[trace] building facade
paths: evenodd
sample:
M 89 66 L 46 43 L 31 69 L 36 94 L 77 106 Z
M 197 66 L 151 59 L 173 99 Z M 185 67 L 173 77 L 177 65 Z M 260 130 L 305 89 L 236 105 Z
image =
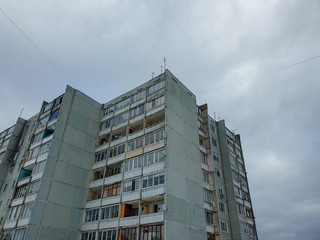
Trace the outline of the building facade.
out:
M 105 104 L 101 104 L 77 90 L 67 85 L 65 93 L 50 102 L 44 102 L 38 114 L 27 120 L 19 118 L 14 126 L 0 133 L 0 240 L 68 239 L 85 240 L 148 240 L 193 239 L 197 240 L 258 239 L 255 224 L 240 138 L 226 128 L 224 121 L 216 121 L 208 115 L 207 105 L 197 106 L 196 97 L 167 69 L 163 74 Z

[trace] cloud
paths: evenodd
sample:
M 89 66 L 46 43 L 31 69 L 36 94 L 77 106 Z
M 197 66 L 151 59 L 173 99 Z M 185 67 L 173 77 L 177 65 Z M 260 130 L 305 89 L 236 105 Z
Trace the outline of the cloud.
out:
M 37 45 L 61 70 L 66 78 L 44 59 L 4 16 L 0 13 L 0 27 L 2 31 L 0 42 L 0 94 L 4 103 L 0 107 L 1 117 L 0 130 L 12 126 L 23 107 L 23 117 L 28 118 L 38 112 L 43 100 L 49 101 L 64 92 L 67 83 L 100 102 L 106 102 L 150 79 L 153 72 L 159 75 L 164 56 L 167 57 L 167 66 L 197 97 L 198 104 L 208 103 L 210 114 L 226 119 L 227 126 L 241 134 L 258 232 L 260 239 L 319 239 L 319 193 L 316 189 L 320 180 L 318 154 L 320 128 L 318 122 L 320 85 L 318 80 L 320 58 L 280 71 L 276 70 L 320 54 L 320 37 L 320 2 L 316 0 L 304 1 L 256 1 L 252 0 L 232 1 L 164 1 L 160 2 L 104 1 L 45 1 L 33 0 L 26 3 L 16 0 L 3 3 L 1 7 L 32 39 Z

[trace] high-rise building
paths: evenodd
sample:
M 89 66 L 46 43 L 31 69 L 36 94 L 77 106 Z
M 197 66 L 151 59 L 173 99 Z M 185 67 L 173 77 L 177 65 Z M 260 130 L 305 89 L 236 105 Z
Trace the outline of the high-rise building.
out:
M 227 129 L 223 120 L 217 121 L 208 115 L 207 105 L 197 106 L 196 96 L 181 83 L 169 70 L 142 85 L 104 104 L 101 104 L 77 90 L 67 85 L 65 93 L 50 102 L 44 102 L 38 114 L 27 120 L 19 118 L 13 126 L 0 133 L 0 216 L 1 240 L 131 240 L 167 240 L 188 239 L 197 240 L 258 239 L 257 236 L 241 144 L 240 137 Z

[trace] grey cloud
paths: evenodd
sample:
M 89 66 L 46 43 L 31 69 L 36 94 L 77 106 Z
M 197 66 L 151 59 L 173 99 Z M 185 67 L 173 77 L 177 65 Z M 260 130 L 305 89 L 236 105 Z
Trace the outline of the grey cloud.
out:
M 318 150 L 320 144 L 319 109 L 319 58 L 279 72 L 273 71 L 319 54 L 320 25 L 319 1 L 191 1 L 134 2 L 130 1 L 43 1 L 35 0 L 25 3 L 16 0 L 5 3 L 1 6 L 7 13 L 59 67 L 71 80 L 65 78 L 36 51 L 1 13 L 0 26 L 2 33 L 0 40 L 0 93 L 5 102 L 0 108 L 1 116 L 0 130 L 13 124 L 20 111 L 24 107 L 23 117 L 29 118 L 39 110 L 42 100 L 50 100 L 63 92 L 67 83 L 101 102 L 105 102 L 150 79 L 153 72 L 159 75 L 163 57 L 167 57 L 168 68 L 196 95 L 199 104 L 208 103 L 211 116 L 215 113 L 226 119 L 227 127 L 241 133 L 258 232 L 260 239 L 319 239 L 319 184 L 320 180 Z

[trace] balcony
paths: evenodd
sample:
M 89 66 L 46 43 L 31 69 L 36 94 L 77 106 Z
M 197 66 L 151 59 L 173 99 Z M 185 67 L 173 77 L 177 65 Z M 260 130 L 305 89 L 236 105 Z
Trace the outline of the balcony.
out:
M 100 229 L 111 228 L 117 228 L 118 226 L 118 218 L 112 218 L 114 219 L 101 220 L 99 226 Z
M 140 191 L 133 191 L 135 192 L 123 193 L 122 196 L 122 201 L 125 202 L 136 201 L 140 199 Z
M 164 220 L 164 212 L 159 212 L 157 213 L 142 215 L 140 220 L 140 224 L 147 224 L 163 222 Z
M 120 220 L 120 226 L 123 227 L 134 226 L 138 225 L 138 216 L 132 216 L 134 217 L 130 217 L 122 218 Z
M 164 162 L 159 162 L 161 163 L 157 163 L 146 166 L 143 169 L 143 175 L 150 173 L 159 171 L 164 169 Z
M 121 181 L 122 181 L 122 173 L 119 174 L 105 178 L 104 185 L 106 185 Z
M 20 227 L 28 225 L 30 220 L 30 217 L 25 217 L 21 218 L 18 220 L 17 227 Z
M 142 198 L 145 199 L 158 199 L 163 198 L 164 191 L 164 187 L 162 184 L 161 186 L 148 188 L 144 189 L 142 193 Z

